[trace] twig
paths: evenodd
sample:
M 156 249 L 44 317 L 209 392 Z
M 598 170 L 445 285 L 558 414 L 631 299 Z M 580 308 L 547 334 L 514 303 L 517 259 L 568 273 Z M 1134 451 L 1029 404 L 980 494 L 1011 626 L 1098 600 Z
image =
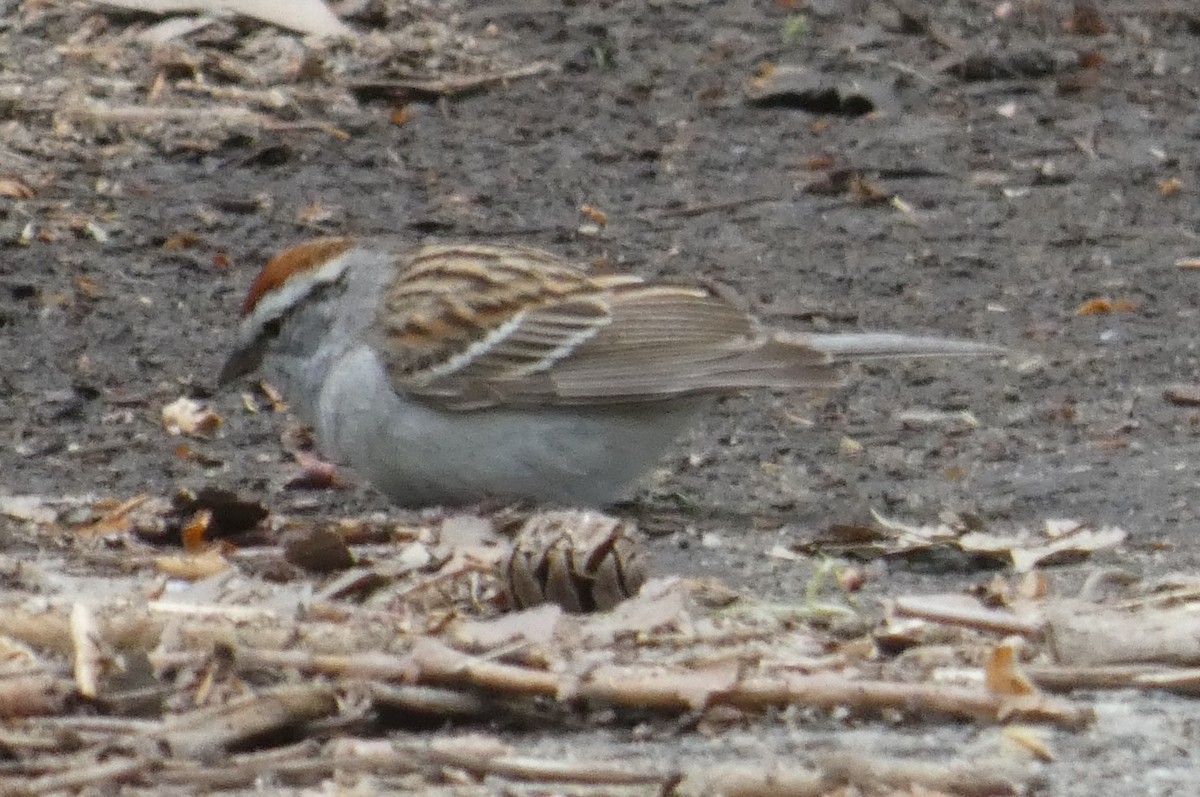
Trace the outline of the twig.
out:
M 74 676 L 80 695 L 90 699 L 98 695 L 100 672 L 103 666 L 103 655 L 100 642 L 100 633 L 95 617 L 88 606 L 82 602 L 76 602 L 72 608 L 70 618 L 71 637 L 74 649 Z
M 350 88 L 356 94 L 362 96 L 385 96 L 400 100 L 418 99 L 435 100 L 444 97 L 463 96 L 480 91 L 492 85 L 555 71 L 557 67 L 550 62 L 540 61 L 531 64 L 506 70 L 461 76 L 449 76 L 434 80 L 417 80 L 377 81 L 366 83 L 351 84 Z
M 161 739 L 174 756 L 196 758 L 227 750 L 248 739 L 273 731 L 301 724 L 336 713 L 338 708 L 334 689 L 322 683 L 278 687 L 262 694 L 235 701 L 215 709 L 204 709 L 177 716 L 165 723 L 161 731 L 150 735 Z
M 498 742 L 492 745 L 469 739 L 462 743 L 452 739 L 435 742 L 423 748 L 423 754 L 429 761 L 444 766 L 451 766 L 478 775 L 491 775 L 526 781 L 618 785 L 665 783 L 677 777 L 670 772 L 656 771 L 638 771 L 627 761 L 616 763 L 593 761 L 546 760 L 508 754 L 507 749 Z M 421 755 L 420 747 L 408 751 Z
M 954 762 L 947 763 L 872 757 L 846 751 L 839 751 L 834 753 L 816 755 L 818 766 L 825 772 L 827 786 L 852 786 L 872 793 L 882 786 L 916 793 L 915 785 L 935 792 L 970 797 L 985 797 L 1018 793 L 1018 781 L 1023 779 L 1020 775 L 1005 777 L 1005 761 L 987 760 L 978 763 Z
M 112 784 L 134 780 L 137 776 L 146 774 L 156 766 L 155 761 L 142 758 L 132 758 L 109 761 L 56 774 L 32 779 L 24 778 L 12 783 L 9 779 L 0 779 L 0 794 L 10 797 L 17 795 L 41 795 L 103 784 Z
M 672 793 L 685 797 L 705 797 L 716 794 L 726 797 L 818 797 L 831 794 L 831 790 L 820 773 L 808 768 L 795 766 L 763 764 L 759 765 L 722 765 L 688 773 Z
M 1173 673 L 1188 671 L 1169 670 L 1159 665 L 1116 665 L 1088 667 L 1033 665 L 1022 666 L 1021 672 L 1040 689 L 1055 692 L 1068 692 L 1078 689 L 1113 689 L 1136 688 L 1147 689 L 1160 688 L 1150 680 L 1157 676 L 1169 676 Z
M 785 705 L 802 705 L 828 709 L 845 707 L 854 712 L 871 714 L 890 709 L 993 721 L 1003 718 L 1014 721 L 1049 722 L 1072 728 L 1083 727 L 1093 719 L 1090 710 L 1052 699 L 1014 706 L 1011 701 L 978 690 L 935 685 L 856 680 L 827 675 L 803 676 L 786 673 L 775 676 L 751 676 L 738 679 L 730 688 L 708 694 L 707 706 L 723 704 L 756 710 Z M 680 687 L 680 672 L 666 668 L 609 667 L 597 669 L 576 684 L 572 677 L 487 661 L 459 652 L 432 639 L 421 639 L 412 651 L 412 661 L 418 670 L 418 681 L 436 684 L 462 684 L 504 693 L 602 700 L 614 705 L 665 710 L 695 711 L 696 690 Z
M 8 719 L 57 714 L 64 710 L 68 698 L 74 691 L 74 684 L 68 679 L 49 674 L 23 675 L 0 678 L 0 719 Z
M 291 100 L 277 88 L 257 90 L 228 86 L 216 86 L 196 81 L 182 80 L 173 84 L 174 88 L 181 91 L 202 94 L 217 100 L 223 100 L 257 106 L 270 111 L 279 110 L 292 104 Z
M 450 689 L 424 686 L 404 685 L 399 686 L 375 682 L 370 685 L 370 694 L 375 705 L 395 710 L 434 716 L 444 720 L 470 718 L 482 718 L 492 713 L 490 703 L 482 697 Z
M 673 218 L 690 218 L 714 212 L 720 212 L 738 209 L 752 205 L 784 200 L 784 196 L 780 194 L 763 194 L 744 198 L 711 203 L 670 210 L 663 210 L 654 215 L 646 214 L 642 217 L 648 221 L 652 221 Z
M 1026 637 L 1037 638 L 1043 633 L 1045 624 L 1041 619 L 1023 619 L 1009 612 L 977 608 L 964 608 L 917 597 L 897 598 L 893 603 L 895 615 L 903 617 L 910 617 L 947 625 L 951 625 L 983 631 L 1007 634 L 1018 634 Z
M 61 112 L 70 121 L 94 123 L 145 123 L 215 121 L 226 124 L 235 123 L 246 123 L 256 125 L 264 125 L 268 119 L 264 115 L 238 106 L 207 105 L 194 107 L 144 106 L 105 106 L 93 103 L 68 107 Z

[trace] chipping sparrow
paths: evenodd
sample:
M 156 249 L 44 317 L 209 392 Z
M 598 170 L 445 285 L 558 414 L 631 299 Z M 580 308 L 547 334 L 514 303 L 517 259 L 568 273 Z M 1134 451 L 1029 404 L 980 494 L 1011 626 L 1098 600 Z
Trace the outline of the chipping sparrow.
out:
M 301 417 L 314 425 L 323 454 L 349 465 L 397 504 L 411 506 L 467 504 L 492 499 L 603 506 L 619 499 L 715 396 L 752 388 L 806 388 L 838 384 L 838 365 L 850 360 L 884 357 L 997 353 L 996 347 L 961 341 L 880 333 L 800 334 L 766 330 L 756 318 L 709 288 L 647 282 L 633 275 L 594 275 L 544 251 L 512 246 L 433 246 L 404 250 L 339 238 L 311 241 L 282 252 L 258 274 L 243 305 L 236 349 L 219 375 L 222 383 L 263 367 Z

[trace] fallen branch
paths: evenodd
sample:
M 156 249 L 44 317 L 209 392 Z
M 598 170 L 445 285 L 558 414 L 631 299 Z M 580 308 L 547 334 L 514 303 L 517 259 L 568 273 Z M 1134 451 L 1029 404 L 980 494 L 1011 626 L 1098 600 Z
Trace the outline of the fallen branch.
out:
M 1045 623 L 1039 619 L 1021 618 L 1011 612 L 987 609 L 982 607 L 965 607 L 947 604 L 938 600 L 915 597 L 896 598 L 893 604 L 893 613 L 899 617 L 910 617 L 940 624 L 949 625 L 987 632 L 1007 634 L 1017 634 L 1036 639 L 1043 633 Z
M 90 786 L 114 785 L 119 783 L 132 781 L 151 772 L 155 767 L 155 761 L 142 758 L 123 758 L 41 777 L 16 779 L 0 778 L 0 792 L 7 797 L 19 795 L 42 795 L 58 792 L 81 789 Z
M 994 757 L 975 763 L 958 761 L 944 762 L 917 761 L 906 759 L 873 757 L 846 751 L 833 752 L 816 756 L 818 766 L 825 774 L 827 787 L 848 786 L 874 793 L 882 786 L 914 793 L 920 787 L 939 793 L 976 797 L 1025 793 L 1021 783 L 1029 778 L 1023 766 L 1018 772 L 1017 764 Z
M 497 84 L 502 84 L 508 81 L 530 77 L 555 71 L 557 67 L 549 62 L 540 61 L 523 66 L 500 71 L 458 76 L 452 76 L 431 80 L 418 80 L 376 81 L 351 84 L 350 88 L 359 99 L 387 98 L 395 101 L 432 100 L 470 95 Z
M 150 735 L 162 741 L 171 754 L 178 757 L 201 758 L 226 751 L 247 740 L 266 733 L 296 726 L 337 713 L 338 707 L 333 688 L 323 684 L 307 684 L 277 687 L 262 694 L 238 700 L 214 709 L 203 709 L 174 717 L 166 722 L 160 731 Z
M 16 676 L 0 677 L 0 719 L 52 715 L 63 711 L 69 698 L 75 691 L 74 684 L 68 679 L 52 674 L 23 674 Z
M 738 678 L 729 688 L 710 692 L 703 705 L 731 705 L 745 709 L 762 710 L 774 706 L 797 705 L 828 709 L 843 707 L 856 714 L 874 715 L 886 710 L 898 710 L 913 714 L 933 714 L 988 721 L 1048 722 L 1071 728 L 1081 728 L 1092 720 L 1092 711 L 1062 701 L 1049 699 L 1014 705 L 1011 700 L 974 689 L 936 685 L 857 680 L 828 675 L 804 676 L 787 673 L 776 675 L 761 675 Z M 668 668 L 605 667 L 595 670 L 577 682 L 574 675 L 562 675 L 484 660 L 455 650 L 433 639 L 422 639 L 411 653 L 417 681 L 441 685 L 463 685 L 508 694 L 539 695 L 561 699 L 565 696 L 635 708 L 683 711 L 697 710 L 695 690 L 680 686 L 681 672 Z

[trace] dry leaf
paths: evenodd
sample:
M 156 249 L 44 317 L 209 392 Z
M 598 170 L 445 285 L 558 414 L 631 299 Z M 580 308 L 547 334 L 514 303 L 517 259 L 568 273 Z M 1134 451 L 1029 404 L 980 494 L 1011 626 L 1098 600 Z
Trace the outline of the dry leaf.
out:
M 964 533 L 958 541 L 963 550 L 982 553 L 1006 552 L 1016 572 L 1026 572 L 1038 565 L 1076 560 L 1098 550 L 1115 547 L 1127 538 L 1126 532 L 1117 527 L 1094 528 L 1087 524 L 1072 520 L 1046 520 L 1040 536 L 1026 530 L 1019 530 L 1014 535 L 1004 536 L 978 531 Z
M 296 450 L 291 452 L 296 462 L 301 468 L 301 473 L 288 481 L 285 485 L 286 490 L 313 490 L 340 489 L 346 485 L 338 476 L 335 466 L 313 455 L 301 450 Z
M 192 517 L 181 529 L 181 538 L 184 551 L 191 554 L 198 554 L 204 551 L 208 546 L 205 536 L 212 522 L 212 510 L 205 509 L 195 513 Z
M 1172 196 L 1181 192 L 1183 185 L 1182 181 L 1177 177 L 1172 177 L 1158 183 L 1157 187 L 1160 194 L 1165 197 Z
M 161 410 L 162 423 L 171 435 L 184 435 L 194 437 L 205 437 L 221 425 L 221 419 L 216 413 L 206 408 L 200 403 L 186 397 L 181 397 Z
M 1004 739 L 1032 755 L 1037 759 L 1046 762 L 1054 761 L 1055 757 L 1049 746 L 1041 729 L 1015 725 L 1006 727 L 1001 732 Z
M 77 290 L 80 293 L 89 298 L 99 298 L 104 295 L 99 285 L 95 280 L 83 275 L 76 275 L 74 282 Z
M 195 233 L 187 232 L 179 232 L 172 235 L 165 240 L 162 247 L 165 251 L 179 251 L 191 248 L 198 244 L 200 239 Z
M 412 119 L 413 115 L 409 105 L 406 105 L 401 107 L 393 109 L 389 117 L 392 124 L 399 126 L 403 125 Z
M 18 178 L 0 178 L 0 197 L 15 199 L 32 199 L 35 195 L 31 188 L 19 179 Z
M 141 494 L 118 504 L 107 510 L 97 519 L 85 525 L 75 528 L 76 533 L 84 535 L 103 535 L 124 533 L 133 530 L 135 524 L 132 515 L 133 511 L 150 501 L 151 496 L 147 494 Z
M 582 204 L 579 209 L 582 214 L 597 225 L 603 226 L 607 224 L 608 218 L 606 214 L 592 206 L 587 204 Z
M 1113 300 L 1103 297 L 1097 297 L 1081 304 L 1075 311 L 1075 315 L 1082 316 L 1116 313 L 1124 313 L 1131 312 L 1137 308 L 1133 302 L 1126 300 Z
M 1035 694 L 1037 690 L 1029 680 L 1019 670 L 1016 663 L 1016 650 L 1012 643 L 1003 643 L 994 649 L 985 666 L 985 685 L 990 694 L 1004 696 L 1022 696 Z
M 514 645 L 542 645 L 550 643 L 564 617 L 563 609 L 555 604 L 545 603 L 525 610 L 507 613 L 490 620 L 473 620 L 465 618 L 456 619 L 447 631 L 447 641 L 457 648 L 470 651 L 489 651 Z

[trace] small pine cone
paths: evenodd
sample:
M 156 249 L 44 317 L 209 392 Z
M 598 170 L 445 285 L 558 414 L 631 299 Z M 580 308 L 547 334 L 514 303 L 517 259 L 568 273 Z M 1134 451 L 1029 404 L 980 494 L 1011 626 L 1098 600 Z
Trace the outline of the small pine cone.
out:
M 521 609 L 546 602 L 555 603 L 567 611 L 576 613 L 607 610 L 636 593 L 646 579 L 644 553 L 634 524 L 595 512 L 581 511 L 553 511 L 536 514 L 525 522 L 515 537 L 512 550 L 503 570 L 510 606 Z

